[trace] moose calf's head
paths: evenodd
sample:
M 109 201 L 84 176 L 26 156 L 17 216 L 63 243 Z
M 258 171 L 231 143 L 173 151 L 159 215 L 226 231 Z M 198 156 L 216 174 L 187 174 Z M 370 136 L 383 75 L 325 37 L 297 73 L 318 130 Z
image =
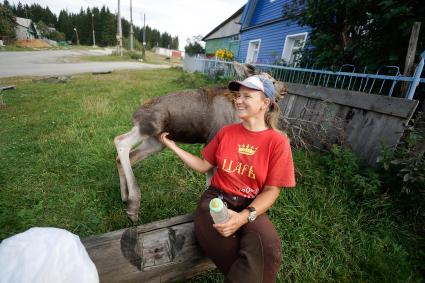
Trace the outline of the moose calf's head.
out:
M 256 75 L 269 79 L 273 84 L 275 88 L 276 97 L 276 101 L 279 101 L 283 96 L 287 94 L 288 90 L 287 85 L 282 82 L 277 80 L 269 74 L 265 72 L 263 72 L 256 70 L 255 66 L 254 66 L 250 64 L 242 64 L 235 61 L 232 63 L 237 74 L 241 79 L 245 79 L 251 76 Z

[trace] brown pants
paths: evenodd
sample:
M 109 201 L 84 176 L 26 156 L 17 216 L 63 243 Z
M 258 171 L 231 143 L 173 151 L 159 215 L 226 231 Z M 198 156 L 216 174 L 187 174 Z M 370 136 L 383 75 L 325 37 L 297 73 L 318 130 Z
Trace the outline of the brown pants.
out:
M 222 198 L 229 208 L 238 212 L 242 210 L 250 204 L 253 200 L 228 195 L 217 189 L 210 187 L 202 196 L 197 208 L 194 221 L 196 237 L 201 247 L 208 257 L 215 263 L 218 268 L 226 277 L 226 282 L 230 282 L 237 283 L 241 282 L 246 283 L 275 282 L 277 273 L 281 262 L 281 243 L 277 232 L 266 214 L 262 214 L 254 221 L 243 226 L 232 236 L 228 237 L 224 237 L 217 232 L 214 228 L 212 219 L 209 213 L 209 204 L 210 200 L 216 197 Z

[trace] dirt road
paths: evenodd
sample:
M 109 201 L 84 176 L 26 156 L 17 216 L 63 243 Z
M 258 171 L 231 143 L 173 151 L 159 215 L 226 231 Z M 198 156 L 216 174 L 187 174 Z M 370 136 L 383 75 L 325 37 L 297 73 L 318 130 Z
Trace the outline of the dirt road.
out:
M 110 49 L 95 49 L 91 50 L 63 50 L 11 52 L 0 52 L 0 78 L 20 76 L 45 76 L 68 75 L 79 73 L 94 72 L 102 72 L 120 69 L 142 69 L 165 68 L 169 66 L 148 64 L 139 62 L 81 62 L 78 58 L 82 56 L 102 56 L 110 54 L 113 51 Z

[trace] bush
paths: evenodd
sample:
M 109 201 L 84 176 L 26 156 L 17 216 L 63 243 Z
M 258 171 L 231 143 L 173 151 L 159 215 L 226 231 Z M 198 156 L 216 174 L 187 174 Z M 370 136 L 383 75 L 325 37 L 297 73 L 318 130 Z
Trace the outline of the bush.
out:
M 380 176 L 371 168 L 364 165 L 353 152 L 336 145 L 334 145 L 330 151 L 330 155 L 325 157 L 325 165 L 327 166 L 329 174 L 327 178 L 336 183 L 340 183 L 344 189 L 348 190 L 347 194 L 354 194 L 355 197 L 362 198 L 371 197 L 380 192 L 381 184 Z
M 143 59 L 143 54 L 138 52 L 132 51 L 130 51 L 127 53 L 130 58 L 133 59 L 138 60 Z
M 424 156 L 416 154 L 415 149 L 421 137 L 414 127 L 409 127 L 398 146 L 394 150 L 387 148 L 383 150 L 381 155 L 378 159 L 380 173 L 384 182 L 384 187 L 392 197 L 396 201 L 406 210 L 410 211 L 413 215 L 417 215 L 417 212 L 421 212 L 421 216 L 425 218 L 425 213 L 423 212 L 425 191 L 425 161 Z

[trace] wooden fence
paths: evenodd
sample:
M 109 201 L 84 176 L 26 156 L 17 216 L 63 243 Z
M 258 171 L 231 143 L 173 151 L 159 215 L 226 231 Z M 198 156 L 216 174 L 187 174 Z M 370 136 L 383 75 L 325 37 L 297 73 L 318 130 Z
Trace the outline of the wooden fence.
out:
M 412 116 L 419 101 L 385 96 L 373 95 L 346 90 L 288 83 L 289 92 L 280 103 L 282 114 L 289 124 L 303 122 L 317 125 L 316 129 L 326 132 L 326 142 L 330 144 L 341 139 L 341 132 L 343 132 L 343 138 L 346 144 L 361 158 L 371 165 L 375 164 L 377 158 L 381 152 L 382 146 L 392 147 L 396 145 L 404 131 L 405 126 Z M 316 142 L 325 142 L 317 138 Z

